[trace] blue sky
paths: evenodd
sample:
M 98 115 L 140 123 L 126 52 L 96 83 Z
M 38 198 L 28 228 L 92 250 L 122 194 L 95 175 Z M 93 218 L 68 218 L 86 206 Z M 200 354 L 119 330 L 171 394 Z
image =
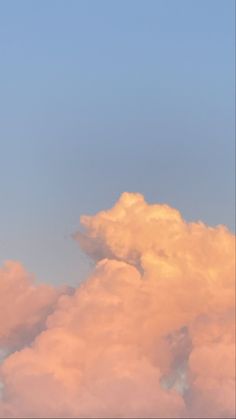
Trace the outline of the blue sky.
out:
M 18 259 L 41 280 L 74 284 L 85 276 L 89 265 L 70 236 L 79 228 L 79 215 L 111 207 L 122 191 L 142 192 L 149 202 L 165 202 L 179 209 L 187 220 L 202 220 L 210 225 L 225 224 L 232 230 L 234 223 L 234 1 L 215 0 L 95 1 L 22 1 L 1 1 L 0 6 L 0 41 L 1 81 L 0 122 L 0 183 L 1 201 L 0 224 L 0 264 L 6 259 Z

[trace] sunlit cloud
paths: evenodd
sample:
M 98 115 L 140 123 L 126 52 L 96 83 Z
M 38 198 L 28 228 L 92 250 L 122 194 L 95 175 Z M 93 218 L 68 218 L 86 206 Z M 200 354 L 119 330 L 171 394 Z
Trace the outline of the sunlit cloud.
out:
M 0 343 L 2 347 L 0 413 L 2 417 L 130 417 L 177 418 L 218 417 L 231 418 L 235 417 L 235 331 L 235 288 L 234 281 L 235 263 L 234 236 L 223 226 L 209 227 L 201 222 L 186 223 L 178 211 L 166 205 L 148 205 L 141 194 L 124 193 L 111 210 L 101 212 L 94 216 L 81 216 L 82 231 L 74 234 L 82 249 L 95 261 L 96 265 L 89 278 L 75 290 L 50 287 L 46 285 L 35 285 L 20 264 L 10 261 L 0 272 L 0 302 L 1 306 Z

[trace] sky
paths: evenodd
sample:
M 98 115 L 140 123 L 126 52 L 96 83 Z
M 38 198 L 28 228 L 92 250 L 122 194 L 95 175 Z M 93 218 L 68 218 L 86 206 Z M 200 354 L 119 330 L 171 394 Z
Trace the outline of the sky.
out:
M 212 0 L 72 1 L 1 1 L 0 3 L 0 243 L 0 418 L 28 417 L 187 418 L 235 418 L 235 237 L 234 233 L 235 187 L 235 1 Z
M 0 6 L 0 53 L 1 69 L 0 134 L 0 183 L 1 201 L 0 224 L 0 264 L 9 259 L 20 261 L 43 282 L 76 284 L 84 278 L 90 269 L 90 263 L 80 250 L 73 236 L 80 226 L 80 216 L 112 207 L 123 191 L 141 192 L 149 203 L 166 203 L 180 210 L 187 221 L 200 219 L 210 225 L 224 224 L 234 231 L 234 83 L 234 2 L 230 0 L 164 1 L 40 1 L 23 1 L 17 2 L 1 1 Z

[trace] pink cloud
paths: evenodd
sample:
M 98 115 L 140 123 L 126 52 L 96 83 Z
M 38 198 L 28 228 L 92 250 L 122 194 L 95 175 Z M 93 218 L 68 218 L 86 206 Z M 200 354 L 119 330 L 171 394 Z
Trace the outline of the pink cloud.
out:
M 234 354 L 234 290 L 234 236 L 224 227 L 211 228 L 201 223 L 186 223 L 178 211 L 165 205 L 148 205 L 140 194 L 124 193 L 113 208 L 91 217 L 82 217 L 83 232 L 76 235 L 81 246 L 97 263 L 90 277 L 71 296 L 65 293 L 58 298 L 58 291 L 42 286 L 30 288 L 19 265 L 11 274 L 13 291 L 3 308 L 3 313 L 10 311 L 13 321 L 3 320 L 3 327 L 19 340 L 23 327 L 34 330 L 41 321 L 44 325 L 30 345 L 26 342 L 21 350 L 8 355 L 1 365 L 0 375 L 3 386 L 0 407 L 1 417 L 157 417 L 161 418 L 168 417 L 235 417 L 234 382 L 235 359 Z M 9 311 L 9 299 L 18 296 L 21 282 L 24 302 L 30 296 L 26 313 L 19 302 Z

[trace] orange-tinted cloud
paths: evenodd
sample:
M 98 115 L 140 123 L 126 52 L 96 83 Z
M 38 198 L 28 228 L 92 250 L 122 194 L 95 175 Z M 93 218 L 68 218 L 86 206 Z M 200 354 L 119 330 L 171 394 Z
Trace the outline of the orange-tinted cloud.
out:
M 67 287 L 57 289 L 52 286 L 42 284 L 37 286 L 34 282 L 32 275 L 28 274 L 19 262 L 7 261 L 0 271 L 0 306 L 1 310 L 0 321 L 0 348 L 4 351 L 9 351 L 20 348 L 31 341 L 43 328 L 48 315 L 52 312 L 58 299 L 60 294 L 67 292 Z
M 234 289 L 234 236 L 224 227 L 211 228 L 201 223 L 185 223 L 179 212 L 165 205 L 148 205 L 141 195 L 124 193 L 112 210 L 102 212 L 92 217 L 82 217 L 83 232 L 76 235 L 82 247 L 97 263 L 94 273 L 71 295 L 61 295 L 48 314 L 44 330 L 39 332 L 32 343 L 6 357 L 1 366 L 0 375 L 3 388 L 0 404 L 0 415 L 12 417 L 160 417 L 235 417 L 234 384 L 235 359 L 234 354 Z M 32 304 L 27 315 L 22 317 L 22 325 L 37 316 L 33 310 L 36 306 Z M 38 301 L 37 290 L 30 300 Z

